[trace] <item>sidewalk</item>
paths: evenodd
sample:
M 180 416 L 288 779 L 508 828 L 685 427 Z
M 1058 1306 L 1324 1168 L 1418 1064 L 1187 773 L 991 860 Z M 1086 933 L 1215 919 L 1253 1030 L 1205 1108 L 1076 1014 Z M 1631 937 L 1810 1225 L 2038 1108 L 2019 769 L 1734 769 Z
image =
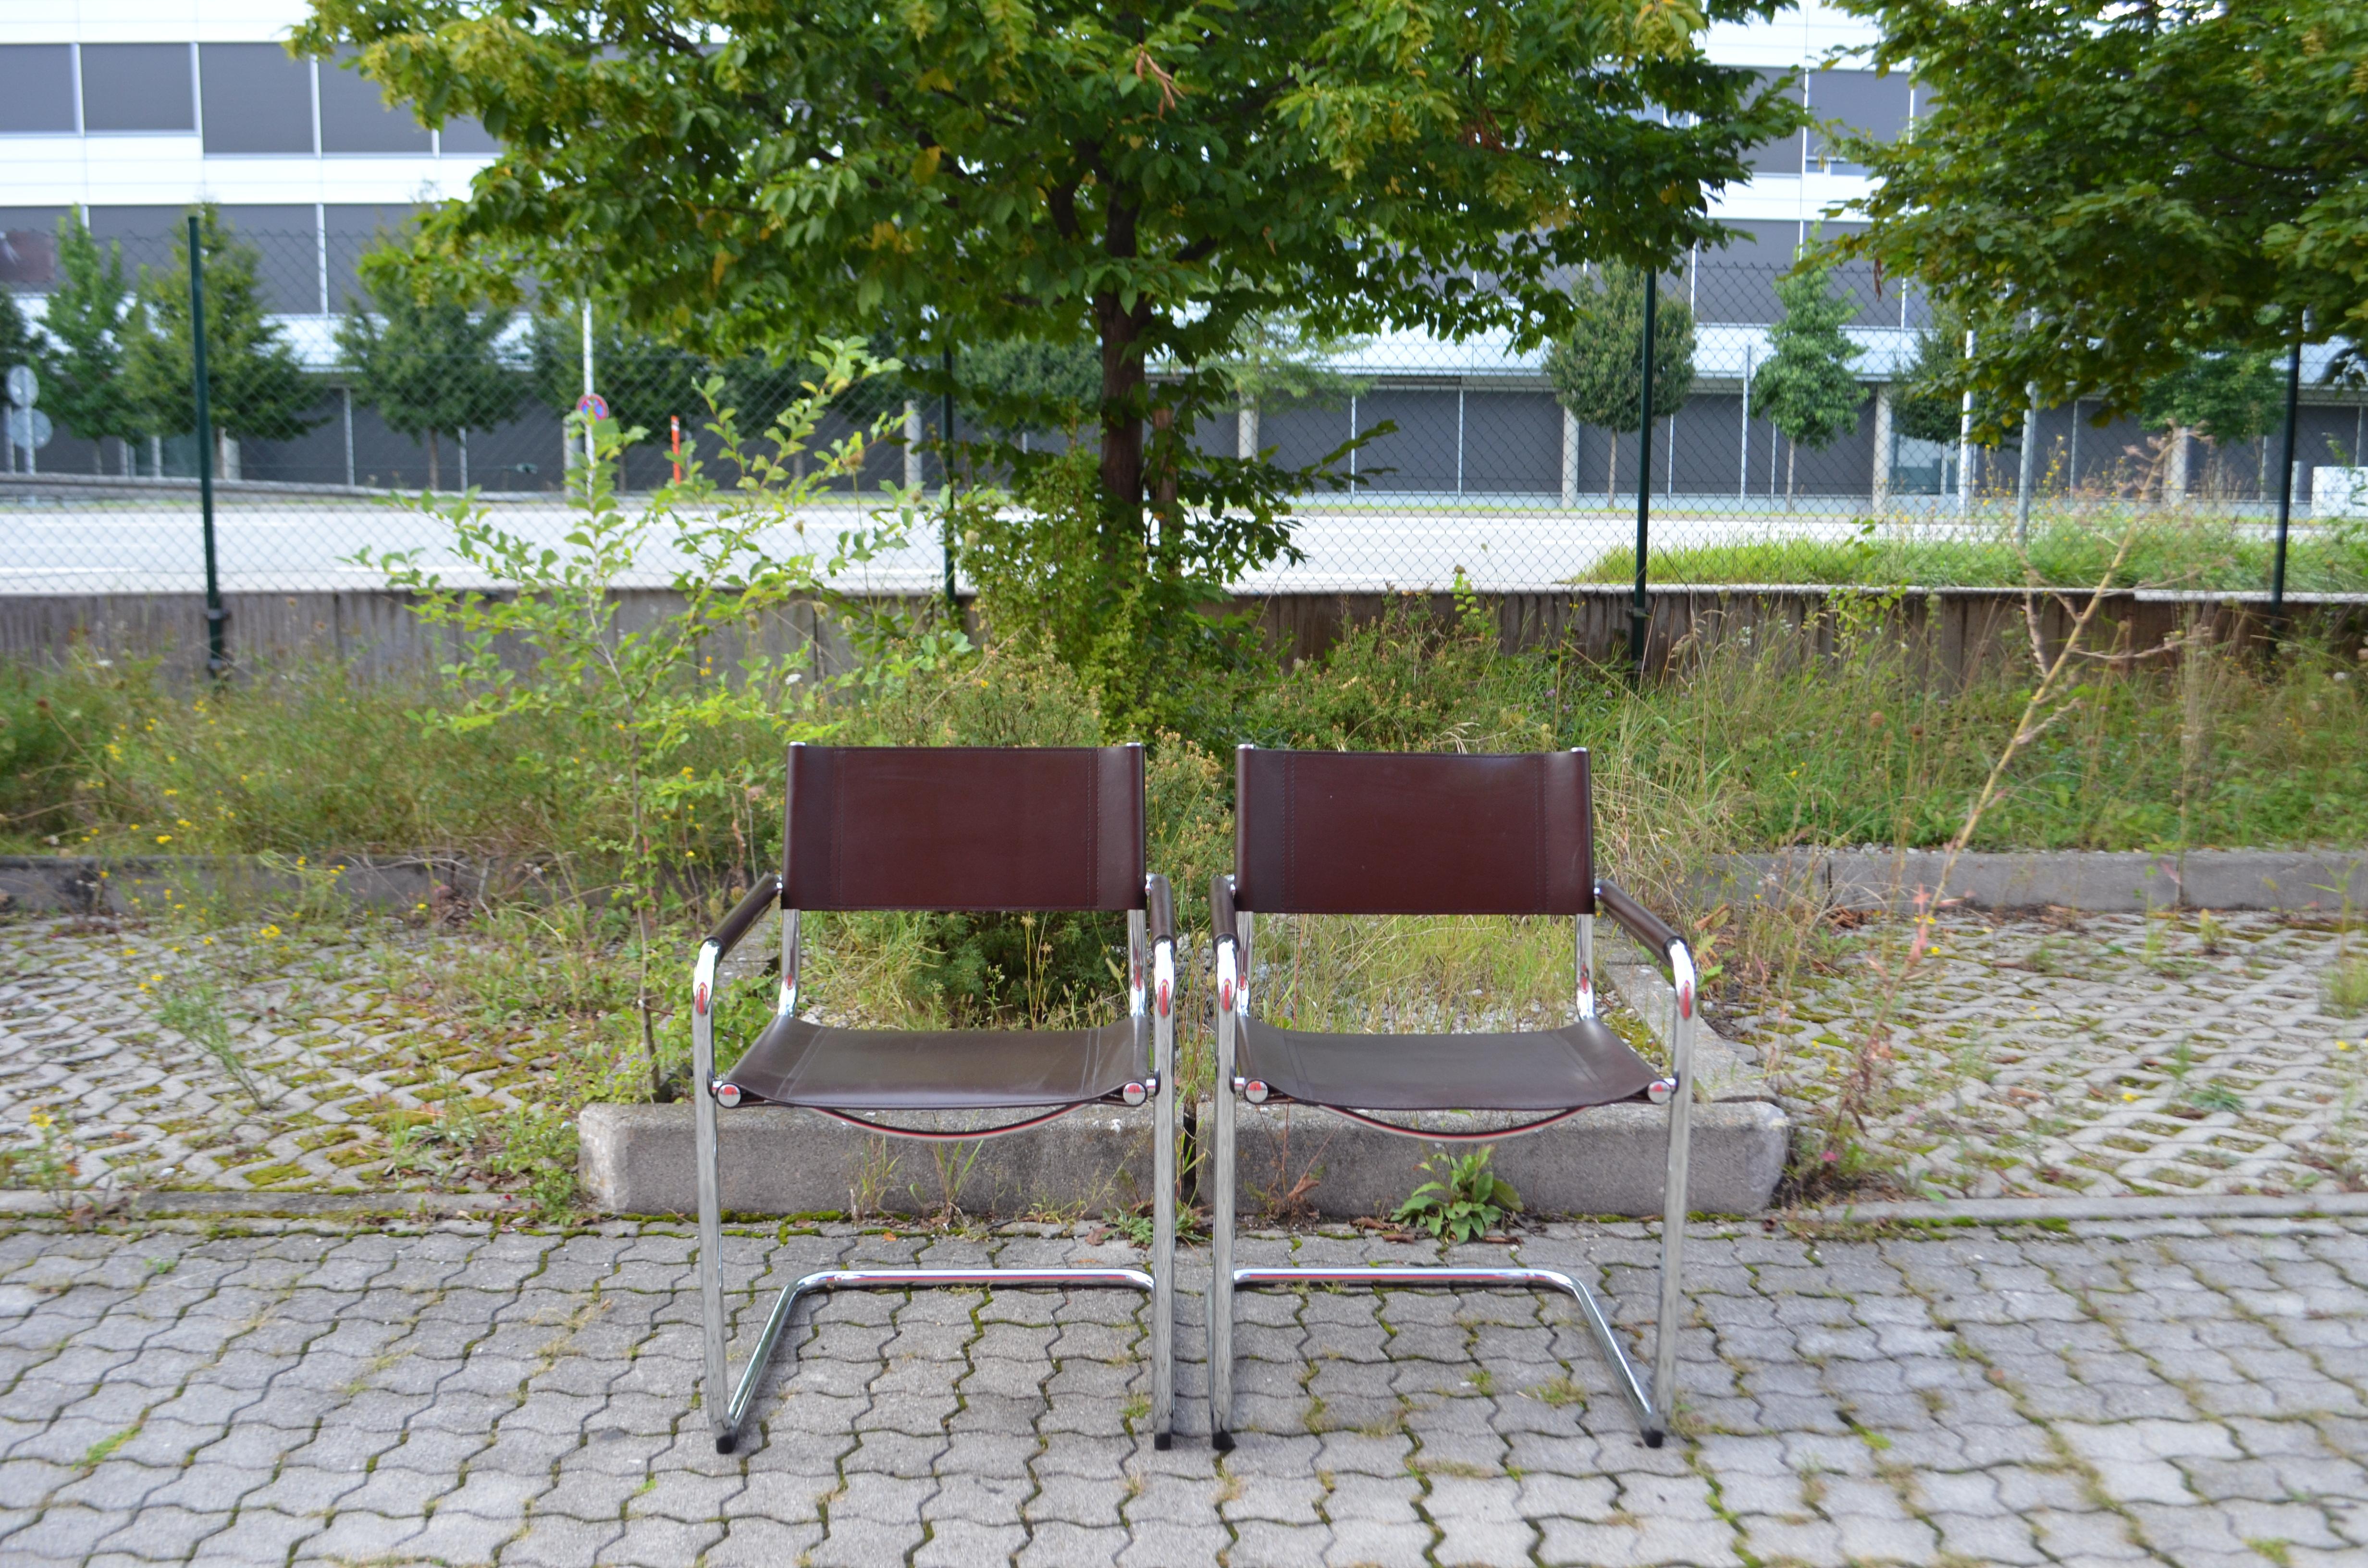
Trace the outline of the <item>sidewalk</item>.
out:
M 1144 1434 L 1143 1304 L 1130 1295 L 1017 1291 L 827 1296 L 787 1336 L 795 1352 L 758 1400 L 763 1438 L 719 1458 L 692 1400 L 698 1348 L 689 1236 L 673 1226 L 490 1235 L 482 1224 L 359 1234 L 287 1224 L 211 1238 L 193 1225 L 87 1235 L 32 1225 L 0 1235 L 0 1558 L 11 1563 L 2358 1563 L 2368 1530 L 2368 1221 L 2112 1221 L 1898 1233 L 1703 1226 L 1693 1245 L 1680 1437 L 1645 1449 L 1568 1304 L 1519 1293 L 1349 1292 L 1245 1297 L 1239 1449 L 1220 1461 L 1196 1436 L 1160 1454 Z M 732 1235 L 732 1278 L 780 1279 L 828 1264 L 1117 1261 L 1131 1249 L 1064 1233 L 904 1237 L 832 1226 Z M 1519 1248 L 1523 1262 L 1587 1271 L 1631 1327 L 1649 1321 L 1648 1228 L 1554 1225 Z M 1246 1262 L 1437 1255 L 1312 1233 L 1249 1242 Z M 1179 1411 L 1188 1430 L 1205 1427 L 1201 1297 L 1179 1301 Z M 740 1298 L 744 1338 L 770 1299 Z M 1181 1279 L 1197 1291 L 1206 1255 L 1187 1253 Z

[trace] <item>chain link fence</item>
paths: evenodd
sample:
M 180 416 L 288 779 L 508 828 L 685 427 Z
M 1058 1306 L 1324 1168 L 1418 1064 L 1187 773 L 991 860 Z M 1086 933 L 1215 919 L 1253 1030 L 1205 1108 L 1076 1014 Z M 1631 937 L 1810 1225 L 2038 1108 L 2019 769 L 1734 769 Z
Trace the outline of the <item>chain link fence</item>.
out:
M 1504 338 L 1447 343 L 1409 333 L 1312 347 L 1300 390 L 1204 421 L 1191 437 L 1204 449 L 1302 466 L 1354 440 L 1349 488 L 1304 495 L 1293 509 L 1301 562 L 1269 563 L 1239 585 L 1253 595 L 1474 587 L 1529 592 L 1633 579 L 1641 512 L 1651 582 L 1666 584 L 2093 582 L 2123 523 L 2140 523 L 2131 580 L 2258 593 L 2271 583 L 2286 437 L 2283 364 L 2271 367 L 2271 417 L 2221 434 L 2093 422 L 2094 405 L 2015 412 L 2001 445 L 1969 444 L 1961 403 L 1916 392 L 1922 367 L 1955 349 L 1919 302 L 1851 265 L 1803 283 L 1787 264 L 1739 244 L 1654 281 L 1656 399 L 1649 429 L 1637 428 L 1645 280 L 1613 274 L 1573 281 L 1592 295 L 1599 327 L 1551 350 L 1516 352 Z M 380 586 L 356 552 L 418 548 L 450 569 L 447 528 L 418 502 L 472 489 L 508 530 L 557 544 L 567 529 L 566 477 L 579 456 L 564 422 L 586 389 L 586 332 L 578 313 L 413 312 L 370 295 L 357 263 L 382 233 L 356 217 L 303 230 L 241 227 L 234 213 L 211 215 L 205 239 L 214 540 L 222 592 L 298 592 Z M 7 411 L 7 472 L 0 477 L 0 594 L 49 596 L 199 592 L 206 586 L 199 459 L 190 392 L 188 245 L 179 215 L 159 212 L 154 231 L 122 234 L 120 319 L 97 338 L 63 241 L 48 268 L 13 273 L 32 344 L 17 351 L 40 383 Z M 2326 382 L 2327 351 L 2305 354 L 2294 446 L 2289 589 L 2368 590 L 2368 401 Z M 806 371 L 749 364 L 712 367 L 593 321 L 591 381 L 620 422 L 649 432 L 622 466 L 628 491 L 652 490 L 676 471 L 676 442 L 711 449 L 698 384 L 719 369 L 747 423 L 793 397 Z M 780 549 L 825 551 L 833 530 L 863 526 L 885 483 L 940 483 L 937 404 L 868 406 L 826 420 L 825 440 L 886 411 L 892 433 Z M 928 536 L 866 564 L 859 588 L 923 594 L 942 580 L 939 541 Z M 1047 447 L 1071 438 L 1048 430 L 1022 437 Z M 958 408 L 956 440 L 979 434 Z

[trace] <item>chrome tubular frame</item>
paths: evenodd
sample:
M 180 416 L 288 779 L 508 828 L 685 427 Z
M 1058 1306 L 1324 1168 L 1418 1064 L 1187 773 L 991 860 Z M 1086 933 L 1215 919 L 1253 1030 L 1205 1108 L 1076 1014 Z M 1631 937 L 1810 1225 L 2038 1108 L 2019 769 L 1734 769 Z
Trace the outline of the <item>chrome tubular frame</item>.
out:
M 1219 1000 L 1213 1146 L 1212 1270 L 1209 1312 L 1212 1443 L 1220 1452 L 1232 1449 L 1233 1292 L 1243 1289 L 1310 1287 L 1443 1289 L 1496 1287 L 1557 1290 L 1574 1300 L 1651 1448 L 1666 1441 L 1677 1391 L 1677 1340 L 1683 1302 L 1681 1268 L 1686 1216 L 1697 974 L 1684 941 L 1672 938 L 1662 954 L 1671 971 L 1674 1000 L 1669 1039 L 1671 1077 L 1660 1278 L 1652 1371 L 1648 1382 L 1622 1344 L 1600 1301 L 1582 1279 L 1564 1271 L 1533 1267 L 1389 1267 L 1237 1268 L 1232 1263 L 1235 1191 L 1237 1021 L 1247 1017 L 1251 914 L 1241 913 L 1235 934 L 1218 936 L 1216 958 Z M 1593 918 L 1582 914 L 1577 930 L 1577 1005 L 1581 1017 L 1595 1017 Z M 1369 1122 L 1382 1130 L 1424 1138 L 1422 1131 Z M 1511 1131 L 1535 1131 L 1543 1122 Z
M 1244 911 L 1235 915 L 1235 931 L 1216 933 L 1215 958 L 1218 994 L 1215 1087 L 1212 1095 L 1213 1142 L 1210 1161 L 1213 1167 L 1212 1240 L 1212 1254 L 1209 1309 L 1212 1446 L 1220 1452 L 1232 1449 L 1233 1292 L 1237 1275 L 1232 1264 L 1235 1210 L 1235 1077 L 1237 1019 L 1247 1016 L 1254 915 Z
M 1594 918 L 1591 914 L 1581 914 L 1576 917 L 1577 1013 L 1582 1019 L 1597 1017 L 1595 992 Z
M 692 976 L 693 1108 L 699 1204 L 699 1277 L 702 1297 L 703 1398 L 718 1453 L 731 1453 L 797 1301 L 807 1295 L 850 1289 L 1009 1288 L 1122 1288 L 1146 1291 L 1152 1301 L 1152 1426 L 1157 1449 L 1170 1446 L 1173 1406 L 1174 1269 L 1177 1177 L 1174 1019 L 1176 969 L 1172 939 L 1147 944 L 1145 912 L 1129 912 L 1129 1007 L 1155 1087 L 1155 1226 L 1151 1270 L 1121 1268 L 832 1269 L 808 1275 L 785 1289 L 775 1302 L 736 1385 L 730 1382 L 722 1267 L 720 1142 L 712 1009 L 718 970 L 739 937 L 710 937 L 700 948 Z M 777 1016 L 795 1011 L 799 990 L 799 911 L 782 909 L 781 976 Z M 1039 1125 L 1046 1117 L 960 1137 L 984 1137 Z M 873 1130 L 888 1135 L 931 1136 L 883 1125 Z

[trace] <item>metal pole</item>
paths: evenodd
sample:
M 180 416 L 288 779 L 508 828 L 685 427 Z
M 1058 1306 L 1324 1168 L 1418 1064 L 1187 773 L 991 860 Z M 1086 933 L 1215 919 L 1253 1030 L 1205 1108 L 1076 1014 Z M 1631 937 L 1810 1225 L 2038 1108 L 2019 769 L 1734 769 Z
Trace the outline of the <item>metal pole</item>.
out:
M 2295 452 L 2302 341 L 2299 334 L 2291 348 L 2283 432 L 2282 472 L 2277 517 L 2277 530 L 2272 573 L 2271 615 L 2273 631 L 2282 627 Z
M 1644 319 L 1641 350 L 1641 389 L 1634 595 L 1631 609 L 1628 655 L 1633 675 L 1640 680 L 1644 673 L 1649 610 L 1647 594 L 1647 563 L 1654 384 L 1654 349 L 1656 326 L 1657 273 L 1648 267 L 1645 281 Z
M 1969 383 L 1962 395 L 1959 453 L 1958 512 L 1961 518 L 1968 514 L 1970 501 L 1970 472 L 1971 427 L 1974 399 L 1972 388 Z M 1968 373 L 1975 347 L 1975 335 L 1971 329 L 1965 334 L 1964 351 Z
M 941 533 L 945 601 L 949 610 L 957 610 L 956 562 L 951 506 L 952 472 L 951 460 L 954 420 L 953 351 L 950 343 L 942 350 L 941 365 L 946 380 L 941 406 L 940 451 L 941 475 L 946 504 L 941 511 Z
M 583 394 L 588 398 L 596 393 L 595 372 L 593 308 L 587 292 L 582 300 L 581 347 Z M 585 419 L 584 444 L 588 494 L 592 468 L 596 460 L 596 448 L 593 418 L 587 410 Z
M 200 216 L 190 214 L 187 225 L 191 323 L 195 434 L 198 454 L 204 556 L 209 675 L 219 679 L 226 673 L 225 633 L 226 614 L 222 607 L 219 583 L 213 490 L 213 460 L 209 375 L 206 349 Z
M 2022 448 L 2020 460 L 2016 538 L 2018 548 L 2027 547 L 2034 486 L 2039 411 L 2035 383 L 2027 387 L 2028 400 L 2023 425 Z

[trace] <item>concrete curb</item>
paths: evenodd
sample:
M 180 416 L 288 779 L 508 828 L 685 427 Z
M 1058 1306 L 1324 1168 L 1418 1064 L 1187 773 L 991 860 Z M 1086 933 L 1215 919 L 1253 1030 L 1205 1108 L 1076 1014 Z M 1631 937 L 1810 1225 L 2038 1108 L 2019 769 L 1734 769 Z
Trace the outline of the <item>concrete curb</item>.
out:
M 1932 850 L 1805 848 L 1779 854 L 1734 856 L 1695 885 L 1702 903 L 1773 899 L 1871 911 L 1909 911 L 1934 893 L 1963 907 L 1998 910 L 2057 907 L 2089 913 L 2140 913 L 2170 908 L 2228 911 L 2330 911 L 2368 906 L 2368 851 L 2196 850 L 2181 854 L 2081 851 L 1967 853 L 1957 859 L 1945 891 L 1938 888 L 1944 853 Z
M 2161 854 L 2088 851 L 1970 852 L 1959 858 L 1943 896 L 1965 907 L 1998 910 L 2057 907 L 2093 913 L 2139 913 L 2160 909 L 2321 911 L 2368 907 L 2368 850 L 2212 850 Z M 0 912 L 128 915 L 159 899 L 190 896 L 289 897 L 318 892 L 323 870 L 337 869 L 336 887 L 363 906 L 401 911 L 477 901 L 497 892 L 529 897 L 564 897 L 536 863 L 482 864 L 433 855 L 383 858 L 332 856 L 317 859 L 306 875 L 248 857 L 0 857 Z M 1722 857 L 1691 890 L 1700 903 L 1778 898 L 1864 910 L 1909 910 L 1938 883 L 1941 851 L 1806 847 L 1775 854 Z
M 738 1214 L 932 1214 L 951 1209 L 981 1216 L 1136 1211 L 1152 1192 L 1151 1111 L 1094 1107 L 1012 1139 L 932 1144 L 886 1139 L 807 1111 L 751 1106 L 721 1117 L 724 1210 Z M 1424 1176 L 1417 1168 L 1439 1145 L 1360 1126 L 1321 1111 L 1240 1105 L 1237 1131 L 1243 1213 L 1258 1217 L 1340 1219 L 1388 1214 Z M 1527 1213 L 1657 1215 L 1662 1210 L 1667 1112 L 1659 1108 L 1627 1104 L 1596 1108 L 1557 1127 L 1496 1144 L 1495 1168 L 1521 1193 Z M 679 1214 L 696 1211 L 692 1108 L 687 1105 L 588 1106 L 578 1119 L 581 1180 L 593 1207 L 615 1214 Z M 1693 1114 L 1690 1207 L 1702 1211 L 1750 1214 L 1763 1210 L 1784 1169 L 1791 1126 L 1779 1106 L 1748 1101 L 1698 1107 Z M 1188 1180 L 1206 1201 L 1209 1107 L 1204 1101 L 1187 1124 Z M 1517 1113 L 1445 1113 L 1406 1120 L 1467 1133 L 1525 1120 Z
M 2212 1195 L 2091 1199 L 2037 1198 L 1859 1203 L 1802 1210 L 1778 1216 L 1786 1221 L 1827 1223 L 1900 1221 L 1967 1222 L 1987 1224 L 2074 1221 L 2340 1218 L 2368 1216 L 2368 1193 L 2333 1193 L 2321 1196 Z
M 470 1216 L 518 1210 L 517 1199 L 507 1194 L 371 1193 L 324 1194 L 222 1191 L 144 1193 L 117 1218 L 277 1216 L 307 1217 L 365 1215 Z M 60 1205 L 47 1190 L 0 1188 L 0 1217 L 47 1217 L 73 1211 L 79 1204 Z

